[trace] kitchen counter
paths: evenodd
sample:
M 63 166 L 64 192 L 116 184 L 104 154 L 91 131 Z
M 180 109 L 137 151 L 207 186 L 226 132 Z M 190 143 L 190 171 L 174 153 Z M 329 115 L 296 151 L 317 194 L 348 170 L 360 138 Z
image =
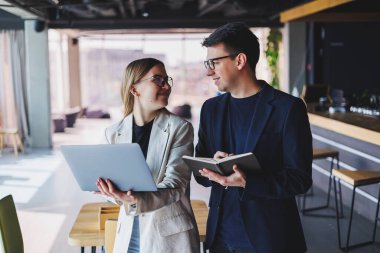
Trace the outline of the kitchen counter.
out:
M 380 146 L 380 120 L 376 118 L 372 117 L 349 112 L 343 113 L 335 113 L 331 114 L 328 112 L 310 112 L 308 113 L 310 124 L 335 132 L 357 139 Z

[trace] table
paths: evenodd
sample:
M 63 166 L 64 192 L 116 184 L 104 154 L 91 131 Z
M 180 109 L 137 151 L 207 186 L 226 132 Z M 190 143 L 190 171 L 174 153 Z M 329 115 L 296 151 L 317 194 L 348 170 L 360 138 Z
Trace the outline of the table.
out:
M 103 202 L 101 203 L 89 203 L 82 206 L 75 222 L 69 234 L 68 241 L 69 245 L 73 246 L 77 246 L 81 247 L 81 252 L 84 253 L 84 247 L 91 247 L 91 252 L 96 253 L 96 246 L 104 246 L 104 230 L 99 230 L 98 218 L 99 212 L 99 208 L 101 207 L 116 206 L 112 203 Z
M 96 253 L 96 246 L 104 246 L 105 241 L 104 236 L 104 230 L 99 230 L 98 217 L 100 207 L 116 206 L 112 203 L 102 202 L 104 203 L 89 203 L 82 206 L 75 222 L 69 234 L 68 243 L 72 246 L 77 246 L 81 247 L 81 252 L 84 253 L 84 247 L 91 247 L 92 253 Z M 191 200 L 191 204 L 194 211 L 194 213 L 199 232 L 200 240 L 203 245 L 203 251 L 205 252 L 204 244 L 206 237 L 206 226 L 208 214 L 208 210 L 207 206 L 205 202 L 200 200 Z

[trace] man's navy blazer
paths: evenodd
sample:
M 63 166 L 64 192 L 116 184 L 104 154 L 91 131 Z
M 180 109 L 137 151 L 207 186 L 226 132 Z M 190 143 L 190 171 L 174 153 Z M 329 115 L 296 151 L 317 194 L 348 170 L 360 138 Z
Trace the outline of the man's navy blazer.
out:
M 274 89 L 262 80 L 263 87 L 256 106 L 256 111 L 247 137 L 247 141 L 244 152 L 254 152 L 262 168 L 260 173 L 247 175 L 245 188 L 239 188 L 241 216 L 249 239 L 257 253 L 297 253 L 306 251 L 306 245 L 296 203 L 295 196 L 306 192 L 312 184 L 311 170 L 312 158 L 312 140 L 306 108 L 302 100 Z M 200 120 L 199 139 L 196 148 L 196 156 L 205 157 L 212 157 L 218 151 L 224 151 L 226 142 L 227 108 L 231 93 L 227 93 L 207 100 L 202 107 Z M 219 216 L 219 210 L 224 191 L 224 187 L 203 177 L 196 177 L 197 182 L 207 187 L 212 186 L 209 204 L 209 215 L 207 223 L 206 248 L 210 247 L 215 238 Z

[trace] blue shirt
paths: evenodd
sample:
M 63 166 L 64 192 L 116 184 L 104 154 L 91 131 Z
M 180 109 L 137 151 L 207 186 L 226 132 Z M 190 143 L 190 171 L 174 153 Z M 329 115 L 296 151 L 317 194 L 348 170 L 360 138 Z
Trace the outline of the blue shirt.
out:
M 251 128 L 252 121 L 254 116 L 256 105 L 258 100 L 259 94 L 256 94 L 252 96 L 240 99 L 231 97 L 229 99 L 227 115 L 226 140 L 225 152 L 236 154 L 241 154 L 246 152 L 245 149 L 248 133 Z M 228 187 L 224 193 L 220 209 L 220 220 L 218 230 L 217 238 L 230 246 L 239 247 L 253 247 L 250 243 L 242 220 L 240 208 L 240 198 L 239 191 L 240 187 Z

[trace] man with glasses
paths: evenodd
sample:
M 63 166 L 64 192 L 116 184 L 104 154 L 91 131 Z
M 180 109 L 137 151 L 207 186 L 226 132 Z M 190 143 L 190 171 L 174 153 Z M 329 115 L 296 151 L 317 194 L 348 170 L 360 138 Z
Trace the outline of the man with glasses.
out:
M 232 155 L 253 152 L 256 156 L 262 168 L 260 172 L 250 174 L 242 172 L 237 165 L 232 166 L 234 173 L 228 176 L 223 176 L 205 168 L 199 171 L 202 176 L 196 177 L 197 182 L 207 187 L 212 187 L 209 205 L 209 215 L 207 225 L 206 246 L 212 252 L 300 253 L 306 251 L 306 244 L 295 200 L 295 196 L 306 192 L 312 183 L 311 173 L 312 145 L 310 127 L 304 103 L 299 99 L 274 89 L 264 81 L 257 79 L 255 70 L 259 57 L 260 49 L 257 37 L 242 23 L 229 23 L 217 29 L 201 43 L 207 48 L 207 59 L 204 63 L 207 70 L 207 75 L 213 79 L 218 90 L 225 92 L 223 95 L 207 100 L 202 107 L 196 156 L 220 158 Z

